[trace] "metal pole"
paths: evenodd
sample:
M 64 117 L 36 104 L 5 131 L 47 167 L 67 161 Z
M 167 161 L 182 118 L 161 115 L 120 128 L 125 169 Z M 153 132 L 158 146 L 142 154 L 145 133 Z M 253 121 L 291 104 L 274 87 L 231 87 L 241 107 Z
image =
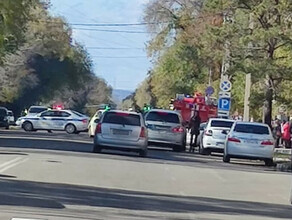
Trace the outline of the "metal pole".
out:
M 250 74 L 246 74 L 245 92 L 244 103 L 244 115 L 243 120 L 245 121 L 249 121 L 249 100 L 250 96 L 251 82 L 251 74 L 249 73 Z

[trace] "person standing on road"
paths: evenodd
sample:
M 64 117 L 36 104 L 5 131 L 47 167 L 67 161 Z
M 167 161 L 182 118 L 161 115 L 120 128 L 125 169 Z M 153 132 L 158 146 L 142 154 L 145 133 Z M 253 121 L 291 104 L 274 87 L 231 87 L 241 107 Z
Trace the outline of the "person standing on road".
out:
M 285 148 L 290 148 L 290 138 L 291 140 L 290 126 L 289 122 L 287 122 L 283 125 L 283 129 L 282 140 L 283 138 Z
M 190 121 L 189 128 L 191 130 L 190 145 L 190 150 L 188 151 L 193 152 L 194 152 L 194 149 L 197 143 L 197 139 L 200 131 L 200 127 L 201 119 L 198 112 L 195 112 L 193 116 Z M 195 134 L 195 140 L 193 143 L 193 137 Z
M 292 148 L 292 118 L 290 121 L 290 148 Z
M 275 142 L 275 147 L 278 148 L 279 148 L 280 141 L 281 135 L 282 137 L 281 128 L 281 124 L 279 120 L 276 120 L 275 122 L 274 133 L 276 141 Z

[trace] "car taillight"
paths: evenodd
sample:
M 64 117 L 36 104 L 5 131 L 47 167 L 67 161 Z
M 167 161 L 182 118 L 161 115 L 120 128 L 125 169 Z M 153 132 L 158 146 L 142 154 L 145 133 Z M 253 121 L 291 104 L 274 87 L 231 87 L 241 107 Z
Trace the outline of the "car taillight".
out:
M 172 132 L 177 133 L 183 133 L 184 132 L 184 128 L 182 127 L 176 127 L 172 129 Z
M 145 129 L 146 128 L 142 127 L 140 133 L 140 138 L 145 138 L 146 136 Z
M 87 119 L 83 119 L 82 122 L 82 123 L 87 124 L 88 123 Z
M 98 123 L 96 127 L 95 134 L 100 134 L 102 132 L 101 127 L 101 123 Z
M 275 144 L 271 141 L 269 140 L 267 141 L 263 141 L 262 140 L 261 145 L 273 145 Z
M 234 142 L 239 143 L 242 142 L 238 139 L 233 137 L 229 137 L 228 140 L 230 142 Z
M 213 134 L 212 130 L 206 130 L 205 133 L 206 136 L 212 136 Z

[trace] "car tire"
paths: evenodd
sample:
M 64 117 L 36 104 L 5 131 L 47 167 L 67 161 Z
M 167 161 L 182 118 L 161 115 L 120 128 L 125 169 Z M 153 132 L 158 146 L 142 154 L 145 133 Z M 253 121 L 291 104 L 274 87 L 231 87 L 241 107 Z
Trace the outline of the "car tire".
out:
M 200 144 L 199 149 L 199 154 L 204 155 L 210 155 L 211 153 L 212 152 L 208 149 L 205 149 L 202 144 Z
M 140 150 L 139 152 L 139 156 L 142 157 L 146 157 L 148 153 L 148 151 L 146 150 Z
M 97 145 L 95 144 L 93 148 L 93 153 L 101 153 L 102 149 L 103 148 L 99 145 Z
M 182 152 L 184 148 L 183 146 L 173 146 L 173 151 L 176 152 Z
M 7 130 L 9 130 L 9 125 L 4 128 Z
M 71 124 L 67 124 L 65 128 L 65 131 L 69 134 L 75 134 L 76 133 L 76 129 L 75 125 Z
M 230 156 L 229 155 L 224 153 L 223 158 L 223 162 L 228 163 L 230 163 Z
M 33 131 L 33 124 L 31 122 L 25 121 L 27 122 L 24 122 L 22 126 L 25 131 L 29 132 Z
M 273 159 L 265 159 L 264 162 L 265 162 L 265 166 L 274 166 L 274 164 Z

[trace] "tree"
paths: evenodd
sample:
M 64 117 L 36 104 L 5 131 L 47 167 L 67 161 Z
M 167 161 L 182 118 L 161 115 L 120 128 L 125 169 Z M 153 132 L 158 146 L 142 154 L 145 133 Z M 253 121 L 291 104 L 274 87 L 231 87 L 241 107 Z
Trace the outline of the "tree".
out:
M 61 18 L 49 16 L 48 5 L 41 1 L 34 0 L 34 5 L 28 8 L 29 19 L 26 20 L 25 28 L 21 30 L 23 38 L 22 44 L 18 45 L 13 52 L 6 52 L 2 59 L 2 64 L 0 67 L 0 102 L 5 105 L 10 107 L 16 113 L 20 112 L 22 108 L 35 104 L 51 104 L 55 101 L 63 101 L 67 108 L 72 108 L 76 110 L 84 110 L 85 104 L 98 104 L 110 101 L 111 89 L 105 82 L 94 75 L 92 66 L 92 61 L 87 52 L 82 46 L 76 43 L 72 44 L 71 28 Z
M 277 0 L 273 1 L 259 0 L 249 0 L 245 1 L 241 0 L 237 0 L 227 1 L 224 0 L 220 1 L 207 1 L 205 10 L 215 13 L 220 13 L 225 15 L 226 20 L 231 19 L 220 27 L 211 29 L 209 33 L 216 34 L 215 42 L 224 44 L 223 39 L 228 39 L 228 45 L 225 44 L 225 49 L 229 50 L 229 59 L 231 66 L 227 73 L 232 77 L 236 71 L 240 71 L 247 73 L 252 73 L 252 83 L 262 88 L 255 96 L 263 98 L 261 103 L 258 98 L 251 106 L 266 104 L 265 123 L 271 125 L 272 113 L 272 103 L 273 99 L 277 99 L 277 92 L 281 84 L 292 79 L 292 71 L 290 61 L 290 57 L 292 42 L 291 21 L 292 3 L 288 0 Z
M 151 105 L 151 106 L 155 106 L 155 101 L 153 93 L 152 95 L 152 91 L 151 84 L 150 86 L 151 81 L 150 77 L 147 77 L 138 87 L 135 92 L 134 95 L 133 99 L 134 99 L 136 104 L 142 109 L 144 106 L 144 104 Z

